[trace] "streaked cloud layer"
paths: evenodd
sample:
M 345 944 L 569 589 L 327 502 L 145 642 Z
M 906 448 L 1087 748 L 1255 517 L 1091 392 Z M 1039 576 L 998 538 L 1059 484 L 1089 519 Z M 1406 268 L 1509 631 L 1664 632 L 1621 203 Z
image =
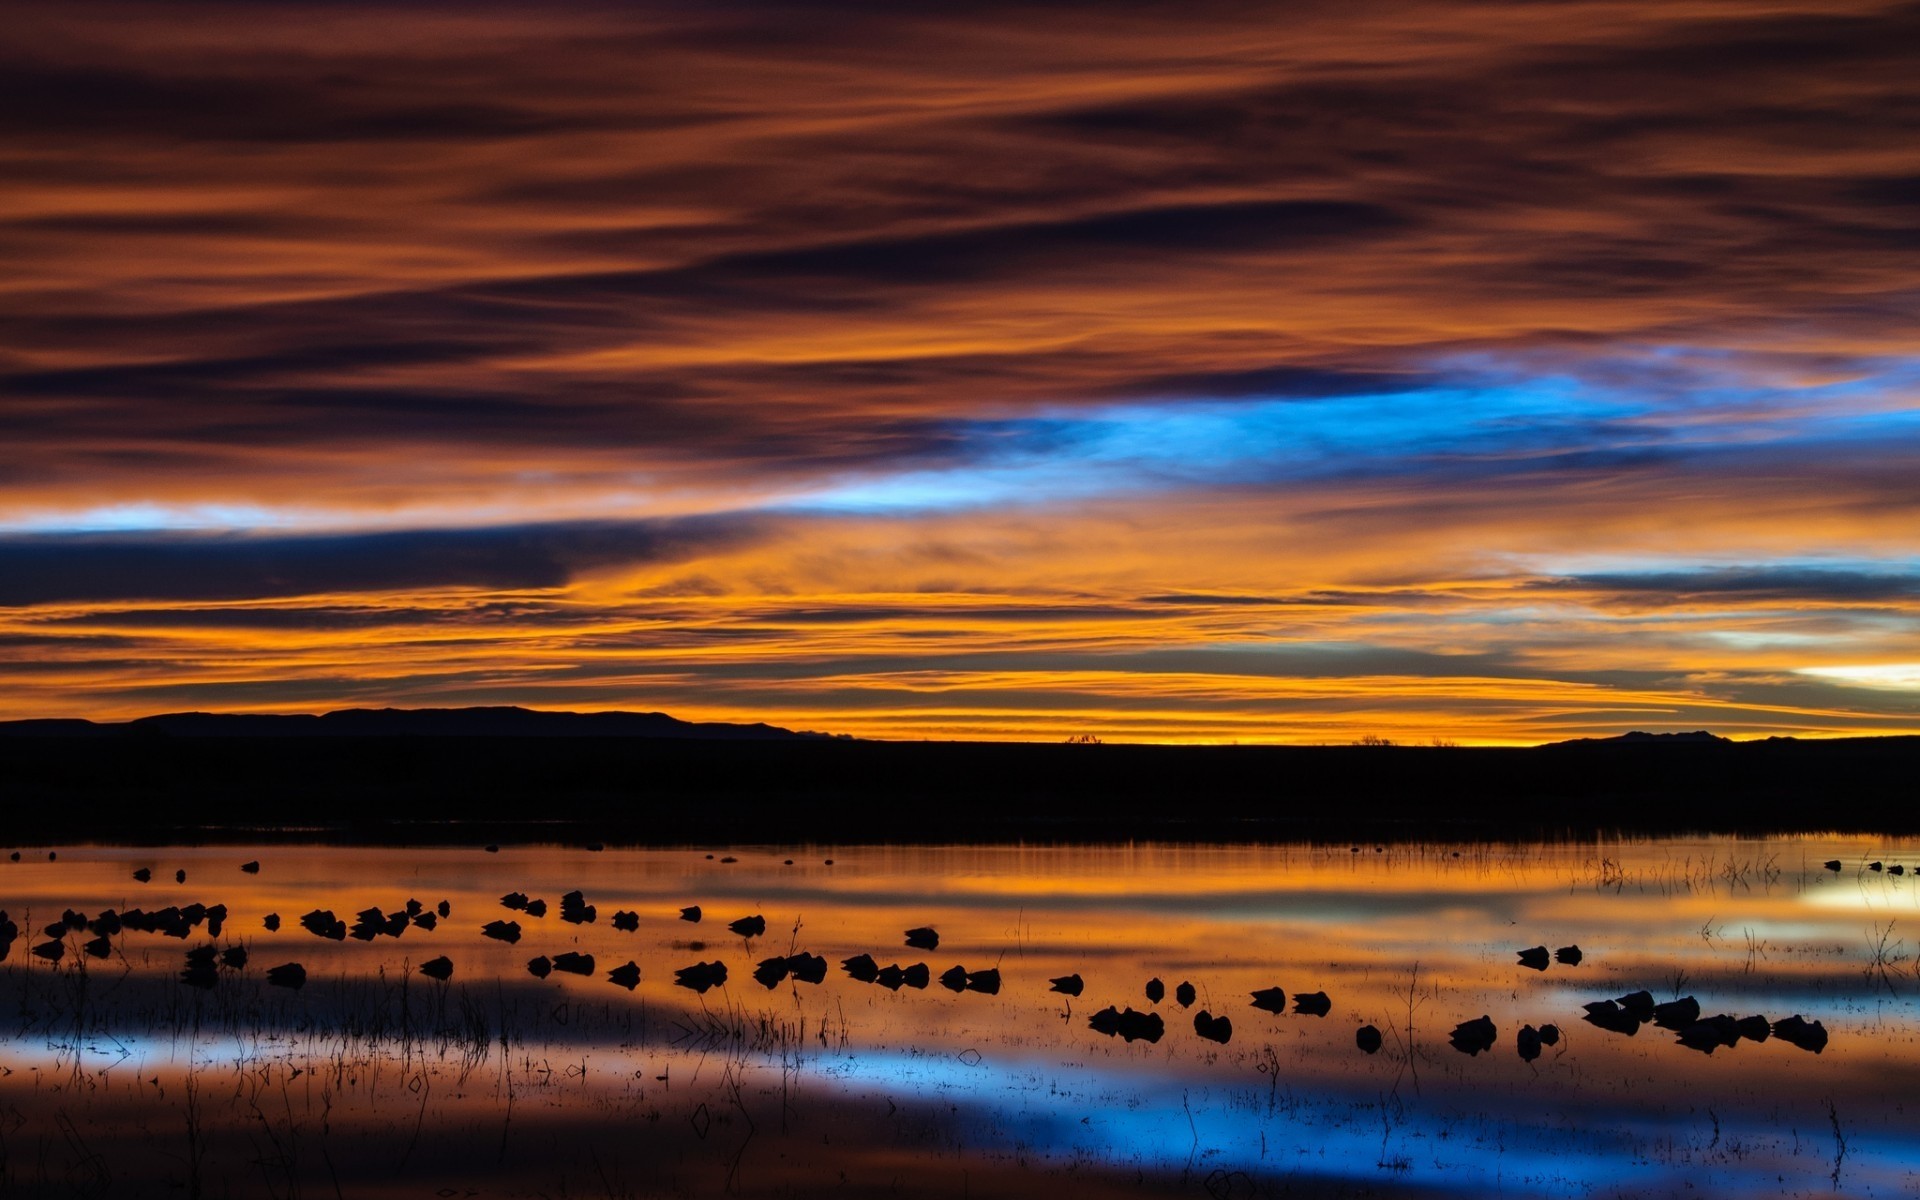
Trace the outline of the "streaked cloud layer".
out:
M 18 5 L 0 70 L 0 707 L 7 716 L 470 703 L 649 708 L 882 735 L 1344 740 L 1363 734 L 1498 742 L 1701 725 L 1742 735 L 1920 730 L 1920 5 L 1864 3 L 1359 3 L 1332 5 L 275 5 Z

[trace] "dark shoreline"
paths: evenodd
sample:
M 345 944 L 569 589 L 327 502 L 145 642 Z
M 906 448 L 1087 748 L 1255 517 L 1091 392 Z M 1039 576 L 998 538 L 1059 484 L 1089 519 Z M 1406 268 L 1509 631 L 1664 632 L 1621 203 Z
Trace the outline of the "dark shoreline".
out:
M 986 842 L 1517 841 L 1683 833 L 1920 832 L 1920 737 L 1651 744 L 1600 742 L 1528 749 L 1004 744 L 566 737 L 128 737 L 12 737 L 0 739 L 0 801 L 10 843 L 314 840 L 402 844 L 461 844 L 526 841 L 658 845 Z

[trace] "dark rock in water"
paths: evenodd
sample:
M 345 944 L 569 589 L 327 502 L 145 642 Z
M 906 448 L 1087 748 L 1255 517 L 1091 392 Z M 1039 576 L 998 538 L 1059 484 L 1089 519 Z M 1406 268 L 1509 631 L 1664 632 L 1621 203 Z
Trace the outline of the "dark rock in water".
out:
M 553 968 L 551 959 L 543 955 L 529 960 L 527 967 L 530 974 L 537 978 L 546 979 L 551 973 Z
M 1294 998 L 1294 1010 L 1296 1014 L 1324 1017 L 1329 1014 L 1331 1005 L 1330 999 L 1324 991 L 1296 994 Z
M 107 958 L 111 952 L 111 941 L 106 935 L 99 935 L 83 944 L 82 949 L 90 957 L 102 959 Z
M 1654 1018 L 1655 1000 L 1650 992 L 1643 990 L 1618 997 L 1617 1004 L 1637 1021 L 1642 1023 L 1651 1022 Z
M 1084 989 L 1084 982 L 1081 976 L 1076 973 L 1069 975 L 1055 978 L 1051 980 L 1051 991 L 1075 997 L 1080 996 Z
M 526 893 L 516 891 L 508 893 L 500 897 L 500 904 L 509 910 L 522 911 L 527 907 L 530 899 Z
M 528 915 L 535 918 L 544 918 L 547 914 L 548 909 L 547 902 L 543 899 L 529 900 L 523 911 Z
M 8 915 L 4 910 L 0 910 L 0 961 L 4 961 L 9 955 L 13 944 L 19 936 L 19 927 Z
M 1281 987 L 1271 987 L 1252 992 L 1252 1007 L 1278 1015 L 1283 1015 L 1287 1012 L 1288 998 L 1287 993 Z
M 592 923 L 597 919 L 597 907 L 586 903 L 583 892 L 576 890 L 567 893 L 561 898 L 560 907 L 562 921 L 575 924 Z
M 1758 1043 L 1767 1041 L 1771 1034 L 1771 1024 L 1764 1015 L 1751 1015 L 1735 1021 L 1735 1032 L 1741 1038 Z
M 594 955 L 575 952 L 563 952 L 552 957 L 553 970 L 584 976 L 590 976 L 595 970 Z
M 918 990 L 924 990 L 928 987 L 931 980 L 930 970 L 925 963 L 916 963 L 905 968 L 903 972 L 903 979 L 906 986 Z
M 879 968 L 875 960 L 869 955 L 865 953 L 843 960 L 841 969 L 858 982 L 871 983 L 875 981 L 879 972 Z
M 678 969 L 675 973 L 677 986 L 686 987 L 702 995 L 715 986 L 725 985 L 727 977 L 727 970 L 723 962 L 717 961 L 697 963 L 689 967 Z
M 1369 1055 L 1373 1055 L 1379 1051 L 1382 1045 L 1382 1036 L 1377 1027 L 1370 1023 L 1359 1028 L 1356 1032 L 1355 1039 L 1356 1045 L 1360 1050 Z
M 1542 945 L 1518 952 L 1518 965 L 1537 971 L 1543 971 L 1547 969 L 1550 961 L 1549 949 Z
M 221 965 L 228 968 L 237 970 L 244 969 L 249 959 L 249 951 L 243 946 L 232 946 L 222 951 L 219 957 Z
M 1165 984 L 1157 977 L 1148 981 L 1144 989 L 1146 998 L 1152 1003 L 1157 1004 L 1165 997 Z
M 422 930 L 431 931 L 437 927 L 438 917 L 432 911 L 425 911 L 413 916 L 413 924 Z
M 1838 873 L 1842 868 L 1842 864 L 1841 860 L 1835 859 L 1833 860 L 1828 860 L 1823 864 L 1826 870 Z
M 1554 954 L 1555 961 L 1564 965 L 1577 966 L 1583 961 L 1583 953 L 1577 945 L 1570 945 L 1556 950 Z
M 824 981 L 828 968 L 827 960 L 820 956 L 805 952 L 801 952 L 787 957 L 785 966 L 792 977 L 802 982 L 818 985 Z
M 1585 1004 L 1585 1020 L 1601 1029 L 1630 1036 L 1636 1034 L 1642 1022 L 1612 999 Z
M 1001 987 L 1001 974 L 996 967 L 968 973 L 965 990 L 988 995 L 997 995 Z
M 1739 1041 L 1736 1019 L 1726 1014 L 1720 1014 L 1687 1025 L 1677 1031 L 1677 1040 L 1681 1046 L 1711 1055 L 1716 1048 L 1731 1047 Z
M 878 985 L 892 991 L 896 991 L 904 984 L 904 970 L 897 964 L 891 964 L 878 971 L 875 981 Z
M 147 883 L 151 881 L 152 877 L 152 871 L 148 868 L 142 867 L 133 872 L 132 877 L 137 881 L 143 883 Z
M 956 965 L 942 974 L 939 980 L 942 986 L 949 990 L 957 993 L 965 990 L 967 979 L 967 972 L 963 965 Z
M 702 911 L 699 905 L 693 905 L 682 908 L 679 915 L 681 920 L 696 923 L 700 922 L 702 918 Z
M 270 968 L 267 973 L 267 980 L 270 985 L 298 990 L 303 987 L 307 979 L 307 973 L 302 963 L 292 962 Z
M 769 990 L 776 987 L 787 978 L 789 971 L 786 956 L 776 956 L 760 961 L 753 973 L 753 978 Z
M 313 910 L 300 919 L 301 926 L 317 936 L 331 940 L 342 941 L 346 938 L 347 928 L 344 922 L 336 918 L 332 910 Z
M 616 911 L 611 920 L 613 927 L 617 930 L 625 932 L 632 932 L 637 931 L 639 920 L 639 914 L 634 911 Z
M 449 918 L 451 914 L 451 909 L 450 902 L 443 898 L 436 907 L 436 911 L 441 919 Z
M 1195 1031 L 1200 1037 L 1224 1045 L 1231 1041 L 1232 1029 L 1230 1018 L 1223 1017 L 1215 1018 L 1205 1009 L 1195 1015 L 1194 1025 Z
M 1772 1023 L 1772 1033 L 1774 1037 L 1797 1048 L 1817 1054 L 1822 1052 L 1828 1043 L 1828 1036 L 1823 1024 L 1818 1021 L 1807 1022 L 1802 1016 L 1796 1015 Z
M 450 979 L 454 969 L 453 964 L 449 958 L 443 955 L 422 963 L 418 969 L 420 973 L 430 978 L 440 981 L 445 981 Z
M 250 874 L 258 874 L 260 870 L 260 863 L 256 860 L 241 864 L 240 869 L 242 872 Z
M 637 987 L 641 977 L 641 972 L 638 964 L 630 960 L 627 964 L 615 968 L 609 972 L 607 977 L 609 981 L 631 992 Z
M 1484 1051 L 1491 1049 L 1497 1039 L 1497 1030 L 1489 1016 L 1484 1016 L 1458 1024 L 1450 1034 L 1449 1041 L 1453 1048 L 1470 1056 L 1475 1056 Z
M 1531 1062 L 1537 1060 L 1541 1053 L 1543 1043 L 1539 1032 L 1532 1024 L 1524 1024 L 1516 1035 L 1516 1047 L 1520 1058 L 1524 1061 Z
M 1542 1044 L 1549 1047 L 1557 1045 L 1561 1037 L 1561 1032 L 1558 1026 L 1554 1024 L 1542 1024 L 1537 1031 Z
M 1653 1022 L 1660 1027 L 1671 1030 L 1679 1030 L 1697 1022 L 1700 1017 L 1700 1006 L 1695 998 L 1687 997 L 1678 1000 L 1656 1005 L 1653 1011 Z
M 932 927 L 919 927 L 905 931 L 905 943 L 907 947 L 930 951 L 937 949 L 939 942 L 939 935 Z
M 485 937 L 506 942 L 510 944 L 517 943 L 521 935 L 521 927 L 517 922 L 496 920 L 483 926 L 481 931 Z
M 281 926 L 281 917 L 276 913 L 269 913 L 263 918 L 263 927 L 270 932 L 277 932 Z
M 1175 989 L 1175 999 L 1183 1008 L 1192 1006 L 1197 998 L 1197 992 L 1193 984 L 1187 981 L 1183 981 Z
M 731 922 L 728 927 L 732 932 L 744 938 L 752 938 L 764 935 L 766 927 L 766 923 L 764 917 L 760 915 L 747 916 Z

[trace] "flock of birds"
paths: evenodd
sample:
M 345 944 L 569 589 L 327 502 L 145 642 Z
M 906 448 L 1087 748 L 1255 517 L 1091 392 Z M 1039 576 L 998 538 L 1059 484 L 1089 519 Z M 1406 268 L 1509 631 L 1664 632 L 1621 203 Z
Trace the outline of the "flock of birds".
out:
M 1823 1024 L 1797 1015 L 1772 1022 L 1762 1015 L 1702 1017 L 1699 1002 L 1691 996 L 1660 1004 L 1643 990 L 1586 1004 L 1584 1020 L 1602 1030 L 1633 1037 L 1647 1023 L 1674 1032 L 1680 1045 L 1709 1054 L 1744 1040 L 1762 1043 L 1772 1037 L 1818 1055 L 1829 1040 Z M 221 937 L 229 914 L 225 905 L 190 904 L 149 911 L 138 908 L 106 909 L 92 917 L 70 908 L 42 928 L 31 955 L 58 964 L 77 935 L 80 954 L 101 960 L 112 955 L 113 938 L 134 932 L 184 939 L 203 927 L 209 938 Z M 431 931 L 453 911 L 447 899 L 431 907 L 413 898 L 391 912 L 373 906 L 355 914 L 351 925 L 330 910 L 317 909 L 299 917 L 299 925 L 314 936 L 335 941 L 398 938 L 412 927 Z M 972 970 L 958 963 L 936 977 L 926 962 L 882 965 L 869 953 L 843 959 L 840 969 L 853 980 L 894 991 L 939 986 L 956 993 L 999 994 L 1003 980 L 997 966 Z M 1088 1027 L 1111 1038 L 1158 1043 L 1168 1028 L 1161 1012 L 1128 1006 L 1106 1006 L 1089 1017 Z M 188 986 L 211 990 L 225 971 L 244 971 L 251 956 L 245 945 L 190 948 L 179 979 Z M 769 991 L 787 980 L 819 985 L 829 973 L 825 957 L 797 951 L 760 960 L 751 976 Z M 1250 1007 L 1275 1015 L 1294 1014 L 1325 1018 L 1333 1007 L 1325 991 L 1288 993 L 1278 986 L 1252 991 Z M 530 958 L 526 970 L 537 979 L 559 973 L 590 977 L 598 972 L 594 954 L 569 951 Z M 1448 1044 L 1472 1057 L 1493 1048 L 1499 1033 L 1489 1014 L 1455 1025 Z M 674 983 L 702 995 L 728 981 L 728 967 L 718 959 L 676 969 Z M 1537 971 L 1581 964 L 1585 956 L 1576 944 L 1550 951 L 1541 944 L 1518 952 L 1518 966 Z M 1525 1024 L 1515 1037 L 1518 1056 L 1531 1063 L 1563 1036 L 1555 1024 Z M 1234 1036 L 1231 1018 L 1201 1008 L 1191 1020 L 1196 1036 L 1224 1046 Z M 560 897 L 559 919 L 576 925 L 596 922 L 599 910 L 577 889 Z M 503 908 L 537 920 L 549 914 L 548 902 L 515 890 L 499 898 Z M 267 969 L 269 985 L 298 990 L 308 981 L 304 964 L 290 961 Z M 517 919 L 495 919 L 481 926 L 483 937 L 517 944 L 524 930 Z M 631 960 L 606 972 L 607 981 L 632 992 L 642 979 L 639 964 Z M 766 918 L 757 914 L 732 920 L 726 928 L 747 941 L 766 934 Z M 939 932 L 924 926 L 904 931 L 905 947 L 930 952 L 938 950 Z M 419 974 L 440 982 L 451 981 L 455 963 L 443 954 L 418 965 Z M 4 910 L 0 910 L 0 962 L 6 961 L 22 931 Z M 1050 979 L 1050 991 L 1073 999 L 1083 995 L 1086 981 L 1077 973 Z M 1356 1030 L 1355 1045 L 1369 1056 L 1383 1047 L 1381 1030 L 1369 1023 Z M 1181 1010 L 1191 1009 L 1199 997 L 1193 982 L 1182 980 L 1172 993 Z M 639 929 L 640 913 L 617 909 L 609 923 L 625 933 Z M 1168 992 L 1162 979 L 1152 978 L 1142 991 L 1150 1006 L 1160 1006 Z M 679 919 L 698 924 L 705 915 L 697 904 L 680 909 Z M 268 913 L 262 923 L 270 933 L 282 928 L 279 913 Z M 1899 875 L 1904 868 L 1875 861 L 1867 869 Z M 136 882 L 151 882 L 150 868 L 133 871 Z M 257 875 L 260 862 L 247 861 L 239 870 Z M 1840 871 L 1840 860 L 1829 860 L 1824 867 Z M 175 882 L 185 883 L 185 869 L 175 871 Z

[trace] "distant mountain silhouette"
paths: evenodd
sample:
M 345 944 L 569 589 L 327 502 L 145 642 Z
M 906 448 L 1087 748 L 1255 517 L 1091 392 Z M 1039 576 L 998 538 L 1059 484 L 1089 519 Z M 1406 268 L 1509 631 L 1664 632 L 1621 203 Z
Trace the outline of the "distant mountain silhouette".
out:
M 1543 748 L 1578 746 L 1637 745 L 1685 744 L 1689 745 L 1708 744 L 1733 744 L 1732 740 L 1703 730 L 1687 732 L 1655 733 L 1634 731 L 1612 737 L 1600 738 L 1584 738 L 1548 743 Z
M 32 720 L 0 722 L 0 736 L 33 737 L 90 737 L 119 736 L 199 738 L 417 737 L 662 738 L 713 740 L 820 740 L 830 735 L 798 732 L 765 724 L 694 723 L 661 713 L 540 711 L 516 707 L 476 707 L 453 709 L 349 709 L 318 715 L 225 714 L 194 712 L 157 715 L 120 723 L 99 723 L 83 720 Z

